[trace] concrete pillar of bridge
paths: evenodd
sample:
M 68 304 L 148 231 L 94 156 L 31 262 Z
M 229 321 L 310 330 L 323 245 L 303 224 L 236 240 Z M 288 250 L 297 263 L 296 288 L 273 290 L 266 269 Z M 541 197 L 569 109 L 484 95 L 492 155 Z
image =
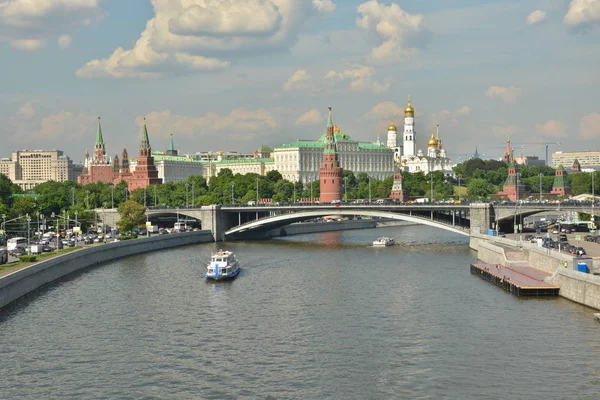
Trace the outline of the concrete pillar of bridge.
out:
M 472 203 L 470 206 L 470 218 L 469 216 L 471 233 L 474 234 L 487 234 L 488 229 L 492 228 L 492 223 L 494 220 L 494 211 L 492 206 L 488 203 Z
M 236 224 L 231 222 L 231 215 L 228 215 L 221 210 L 221 206 L 212 205 L 202 207 L 200 214 L 201 225 L 203 230 L 211 230 L 215 243 L 216 242 L 225 240 L 225 232 Z

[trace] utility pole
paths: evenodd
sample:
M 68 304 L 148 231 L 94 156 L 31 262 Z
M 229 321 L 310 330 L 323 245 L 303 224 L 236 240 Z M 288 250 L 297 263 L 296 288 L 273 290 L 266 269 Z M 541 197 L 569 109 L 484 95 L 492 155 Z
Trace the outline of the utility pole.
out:
M 259 201 L 259 197 L 258 186 L 259 178 L 256 178 L 256 204 L 257 206 Z
M 543 174 L 541 173 L 539 174 L 540 182 L 540 192 L 539 201 L 541 205 L 542 202 L 542 178 Z
M 458 182 L 459 186 L 458 190 L 459 194 L 459 202 L 461 202 L 461 179 L 462 177 L 459 173 L 458 178 Z

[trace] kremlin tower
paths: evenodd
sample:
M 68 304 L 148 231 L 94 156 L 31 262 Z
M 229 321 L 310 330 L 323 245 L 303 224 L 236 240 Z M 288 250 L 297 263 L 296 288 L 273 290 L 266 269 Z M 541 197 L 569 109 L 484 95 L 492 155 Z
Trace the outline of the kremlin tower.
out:
M 83 185 L 100 182 L 108 183 L 112 181 L 113 168 L 107 158 L 100 121 L 100 117 L 98 117 L 98 123 L 93 157 L 90 161 L 89 154 L 86 148 L 84 167 L 82 173 L 77 179 L 78 183 Z
M 145 117 L 142 129 L 142 136 L 136 168 L 131 177 L 127 180 L 128 186 L 130 191 L 140 188 L 146 187 L 150 185 L 162 183 L 162 179 L 158 178 L 158 171 L 154 163 L 154 158 L 152 157 L 151 148 L 148 135 Z M 126 162 L 122 159 L 122 163 Z
M 324 144 L 323 159 L 319 173 L 320 177 L 320 202 L 329 203 L 333 201 L 341 201 L 342 197 L 342 189 L 343 171 L 340 166 L 338 157 L 331 112 L 332 108 L 328 107 L 329 112 L 325 139 Z
M 397 167 L 393 180 L 393 184 L 390 197 L 392 199 L 404 202 L 408 199 L 408 197 L 404 190 L 403 183 L 403 176 L 401 170 Z

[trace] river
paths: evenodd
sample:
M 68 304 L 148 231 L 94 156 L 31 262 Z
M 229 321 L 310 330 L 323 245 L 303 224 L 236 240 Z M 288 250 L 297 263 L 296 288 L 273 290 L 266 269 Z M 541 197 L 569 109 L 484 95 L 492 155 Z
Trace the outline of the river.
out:
M 597 399 L 600 392 L 600 325 L 590 317 L 594 311 L 563 299 L 520 299 L 470 274 L 468 265 L 477 259 L 462 236 L 420 225 L 295 236 L 268 241 L 204 244 L 121 259 L 63 279 L 20 300 L 0 312 L 1 399 L 15 399 L 393 399 Z M 206 283 L 202 276 L 210 254 L 217 246 L 233 250 L 241 260 L 242 272 L 234 282 Z M 394 236 L 400 244 L 387 248 L 373 248 L 369 244 L 380 235 Z

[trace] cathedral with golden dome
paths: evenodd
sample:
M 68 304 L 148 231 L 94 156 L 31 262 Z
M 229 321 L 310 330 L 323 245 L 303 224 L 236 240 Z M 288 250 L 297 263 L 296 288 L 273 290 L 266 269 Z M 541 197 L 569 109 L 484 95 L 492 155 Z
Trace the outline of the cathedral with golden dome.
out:
M 395 160 L 400 169 L 411 173 L 418 172 L 423 172 L 427 174 L 432 171 L 442 171 L 446 175 L 450 176 L 454 175 L 445 149 L 443 146 L 438 123 L 436 133 L 432 133 L 427 145 L 427 150 L 426 154 L 421 150 L 416 151 L 416 143 L 417 133 L 415 129 L 415 111 L 411 103 L 409 94 L 408 104 L 404 111 L 405 112 L 403 137 L 400 142 L 396 125 L 392 122 L 388 128 L 387 147 L 394 150 L 394 154 Z

